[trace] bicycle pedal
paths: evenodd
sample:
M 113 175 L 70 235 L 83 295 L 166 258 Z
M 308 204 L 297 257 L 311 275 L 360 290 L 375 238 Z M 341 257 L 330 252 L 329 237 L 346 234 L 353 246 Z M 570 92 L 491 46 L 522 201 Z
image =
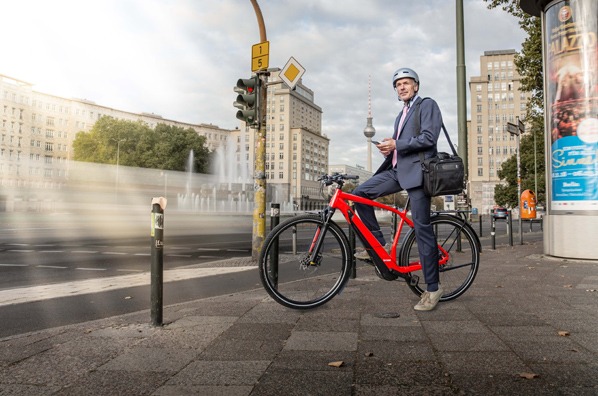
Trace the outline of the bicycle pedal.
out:
M 419 276 L 417 275 L 412 275 L 410 281 L 410 285 L 413 286 L 417 286 L 419 282 Z

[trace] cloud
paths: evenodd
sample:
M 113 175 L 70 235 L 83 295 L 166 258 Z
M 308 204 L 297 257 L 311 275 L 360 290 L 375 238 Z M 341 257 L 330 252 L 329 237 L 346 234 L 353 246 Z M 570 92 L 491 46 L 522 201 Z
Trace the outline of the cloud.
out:
M 0 73 L 32 83 L 36 89 L 61 96 L 86 98 L 102 105 L 135 112 L 154 112 L 167 118 L 194 123 L 209 123 L 232 129 L 240 124 L 235 118 L 233 86 L 237 79 L 250 76 L 250 47 L 260 41 L 255 14 L 250 2 L 245 0 L 180 1 L 152 0 L 89 0 L 82 2 L 72 0 L 40 1 L 30 0 L 4 4 L 2 13 L 13 17 L 4 18 L 0 28 L 1 37 L 19 38 L 4 41 L 4 55 Z M 415 69 L 421 77 L 421 95 L 435 98 L 442 110 L 445 123 L 455 141 L 457 136 L 455 3 L 444 0 L 416 1 L 394 0 L 346 1 L 320 0 L 259 0 L 270 43 L 270 67 L 282 67 L 292 55 L 307 69 L 302 82 L 314 91 L 316 104 L 323 109 L 323 132 L 331 139 L 330 164 L 366 165 L 367 141 L 363 135 L 368 109 L 368 75 L 372 85 L 372 112 L 377 139 L 390 136 L 395 118 L 401 108 L 391 84 L 392 73 L 403 65 Z M 486 50 L 519 49 L 524 36 L 515 19 L 501 10 L 488 10 L 482 0 L 465 0 L 465 35 L 467 78 L 479 75 L 479 58 Z M 374 153 L 373 167 L 382 162 L 381 156 Z

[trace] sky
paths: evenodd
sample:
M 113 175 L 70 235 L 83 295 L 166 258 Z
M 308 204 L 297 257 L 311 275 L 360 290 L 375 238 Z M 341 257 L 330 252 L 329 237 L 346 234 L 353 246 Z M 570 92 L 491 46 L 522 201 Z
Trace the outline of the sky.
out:
M 250 0 L 21 0 L 4 2 L 0 29 L 3 45 L 0 73 L 33 84 L 34 90 L 68 98 L 74 97 L 91 100 L 100 105 L 136 113 L 147 112 L 182 122 L 213 124 L 226 129 L 241 126 L 235 115 L 233 86 L 239 78 L 248 78 L 251 73 L 251 46 L 260 42 L 257 20 Z M 392 74 L 400 67 L 411 67 L 420 77 L 420 96 L 433 98 L 438 102 L 453 142 L 457 141 L 456 45 L 456 19 L 455 0 L 258 0 L 265 22 L 270 49 L 269 67 L 283 67 L 292 55 L 306 70 L 302 83 L 314 91 L 315 103 L 322 108 L 322 133 L 330 138 L 329 163 L 367 166 L 367 141 L 363 134 L 368 114 L 368 82 L 371 77 L 371 108 L 377 141 L 391 136 L 395 118 L 402 107 L 392 87 Z M 520 49 L 525 36 L 516 19 L 500 9 L 489 10 L 483 0 L 464 0 L 466 79 L 480 74 L 479 57 L 487 50 Z M 374 171 L 383 159 L 374 147 L 372 160 Z M 448 151 L 442 136 L 439 141 L 441 151 Z

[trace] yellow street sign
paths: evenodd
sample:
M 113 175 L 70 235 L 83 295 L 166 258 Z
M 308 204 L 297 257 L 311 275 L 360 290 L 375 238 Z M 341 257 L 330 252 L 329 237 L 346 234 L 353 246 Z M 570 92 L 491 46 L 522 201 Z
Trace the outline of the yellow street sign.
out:
M 252 71 L 254 72 L 260 70 L 266 70 L 269 66 L 269 41 L 266 41 L 252 46 Z
M 299 81 L 302 76 L 305 72 L 305 70 L 292 56 L 284 67 L 279 74 L 279 77 L 288 85 L 291 90 L 295 88 L 296 85 Z

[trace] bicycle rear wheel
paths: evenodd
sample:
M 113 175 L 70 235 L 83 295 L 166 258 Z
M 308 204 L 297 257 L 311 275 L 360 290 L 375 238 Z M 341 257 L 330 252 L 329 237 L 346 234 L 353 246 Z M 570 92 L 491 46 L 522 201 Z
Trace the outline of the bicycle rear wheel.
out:
M 463 220 L 450 215 L 438 215 L 432 217 L 431 222 L 435 232 L 439 248 L 440 272 L 440 285 L 445 292 L 439 301 L 446 301 L 454 299 L 463 294 L 471 285 L 477 273 L 479 266 L 479 253 L 477 236 Z M 400 253 L 400 264 L 406 267 L 410 263 L 419 262 L 420 258 L 414 229 L 407 236 Z M 425 290 L 419 284 L 413 285 L 408 283 L 412 291 L 419 296 Z M 422 271 L 418 270 L 411 274 L 416 275 L 423 281 L 424 277 Z
M 280 224 L 272 230 L 265 240 L 259 258 L 259 268 L 261 281 L 265 289 L 274 300 L 285 306 L 296 309 L 306 309 L 319 306 L 331 300 L 345 285 L 350 274 L 349 249 L 349 244 L 345 235 L 338 225 L 333 222 L 329 222 L 329 227 L 322 242 L 320 253 L 314 260 L 310 257 L 309 252 L 319 233 L 323 224 L 321 218 L 316 215 L 301 215 L 285 221 Z

